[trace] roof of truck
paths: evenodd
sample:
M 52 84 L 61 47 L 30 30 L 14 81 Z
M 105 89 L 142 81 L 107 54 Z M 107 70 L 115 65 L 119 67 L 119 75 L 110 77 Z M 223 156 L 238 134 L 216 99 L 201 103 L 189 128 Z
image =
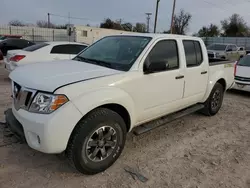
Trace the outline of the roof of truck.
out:
M 157 38 L 162 38 L 164 37 L 176 39 L 176 38 L 191 39 L 202 39 L 198 37 L 184 35 L 170 34 L 162 34 L 146 33 L 121 33 L 123 34 L 118 34 L 119 37 L 119 35 L 130 36 L 136 36 L 147 37 L 151 37 L 156 39 Z M 118 36 L 116 35 L 111 35 L 114 36 Z

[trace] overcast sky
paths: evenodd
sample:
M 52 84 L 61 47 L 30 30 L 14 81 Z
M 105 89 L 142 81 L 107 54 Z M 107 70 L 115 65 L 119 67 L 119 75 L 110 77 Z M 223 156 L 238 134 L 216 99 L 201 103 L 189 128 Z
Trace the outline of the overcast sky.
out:
M 99 25 L 101 21 L 108 17 L 112 19 L 122 19 L 123 22 L 146 22 L 145 12 L 153 12 L 150 23 L 151 31 L 153 27 L 156 0 L 1 0 L 0 7 L 0 24 L 6 24 L 11 20 L 18 19 L 28 23 L 34 23 L 38 20 L 47 20 L 47 13 L 66 16 L 70 13 L 71 17 L 86 18 L 83 20 L 71 19 L 71 23 L 76 24 L 89 24 L 93 26 Z M 221 20 L 228 17 L 234 13 L 238 13 L 243 16 L 246 21 L 250 20 L 250 14 L 249 10 L 250 4 L 250 0 L 177 0 L 176 9 L 177 13 L 182 8 L 193 15 L 189 29 L 189 33 L 197 32 L 203 25 L 207 25 L 211 23 L 219 24 Z M 169 29 L 172 7 L 173 0 L 161 0 L 159 7 L 159 17 L 157 30 L 161 31 Z M 69 19 L 51 15 L 51 22 L 53 23 L 60 24 L 67 23 Z

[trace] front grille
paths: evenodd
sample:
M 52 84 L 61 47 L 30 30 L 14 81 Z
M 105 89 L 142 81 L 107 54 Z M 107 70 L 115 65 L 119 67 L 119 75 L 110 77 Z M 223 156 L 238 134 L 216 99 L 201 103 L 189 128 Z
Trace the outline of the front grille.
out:
M 250 78 L 244 77 L 235 76 L 235 80 L 247 82 L 250 82 Z
M 16 110 L 23 109 L 27 110 L 29 107 L 36 92 L 35 90 L 30 89 L 23 87 L 20 85 L 14 82 L 12 84 L 12 93 L 14 101 L 14 105 L 16 109 Z

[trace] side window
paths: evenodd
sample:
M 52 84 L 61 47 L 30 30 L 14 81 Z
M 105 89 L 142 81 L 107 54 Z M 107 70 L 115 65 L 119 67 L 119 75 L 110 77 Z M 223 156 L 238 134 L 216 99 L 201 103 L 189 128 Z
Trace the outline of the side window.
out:
M 68 47 L 67 49 L 66 45 L 56 45 L 58 46 L 54 46 L 51 51 L 50 53 L 53 54 L 68 54 L 68 49 L 67 51 Z
M 186 63 L 187 67 L 191 67 L 198 66 L 203 62 L 203 57 L 201 47 L 199 42 L 197 41 L 188 40 L 184 40 L 183 42 L 185 53 L 186 59 Z
M 168 69 L 175 69 L 179 68 L 179 64 L 178 49 L 177 44 L 175 40 L 162 40 L 155 45 L 151 51 L 148 56 L 148 59 L 150 63 L 165 62 L 167 65 L 168 63 Z
M 201 48 L 200 42 L 196 41 L 194 41 L 196 53 L 197 60 L 197 64 L 200 65 L 203 61 L 202 49 Z
M 70 45 L 69 52 L 69 54 L 73 54 L 76 55 L 77 54 L 87 47 L 88 46 L 82 45 Z
M 227 51 L 232 51 L 232 46 L 230 45 L 227 46 Z
M 237 51 L 237 49 L 236 45 L 232 45 L 232 51 Z
M 53 47 L 50 53 L 53 54 L 77 54 L 85 48 L 87 47 L 83 45 L 81 45 L 68 44 L 66 45 L 58 45 Z

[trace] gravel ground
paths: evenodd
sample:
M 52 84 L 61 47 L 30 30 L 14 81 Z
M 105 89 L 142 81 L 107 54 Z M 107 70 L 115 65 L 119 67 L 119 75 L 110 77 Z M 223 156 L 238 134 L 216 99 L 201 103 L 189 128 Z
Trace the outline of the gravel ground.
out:
M 185 187 L 190 188 L 225 187 L 231 187 L 250 188 L 250 94 L 235 91 L 226 93 L 223 106 L 220 112 L 215 117 L 208 117 L 198 114 L 189 115 L 184 118 L 175 121 L 167 125 L 137 137 L 131 134 L 128 135 L 126 146 L 121 156 L 115 164 L 103 173 L 93 176 L 85 176 L 80 174 L 70 167 L 65 159 L 59 156 L 42 154 L 31 149 L 25 144 L 18 143 L 16 139 L 0 125 L 0 188 L 21 187 L 25 188 L 48 187 L 60 188 L 65 187 L 73 188 L 82 187 L 106 187 L 110 188 L 131 187 L 167 187 L 180 188 Z M 3 111 L 10 106 L 11 101 L 10 96 L 10 83 L 7 77 L 7 73 L 0 67 L 0 120 L 4 121 Z M 123 170 L 127 165 L 135 169 L 149 179 L 146 183 L 135 180 L 127 173 Z

